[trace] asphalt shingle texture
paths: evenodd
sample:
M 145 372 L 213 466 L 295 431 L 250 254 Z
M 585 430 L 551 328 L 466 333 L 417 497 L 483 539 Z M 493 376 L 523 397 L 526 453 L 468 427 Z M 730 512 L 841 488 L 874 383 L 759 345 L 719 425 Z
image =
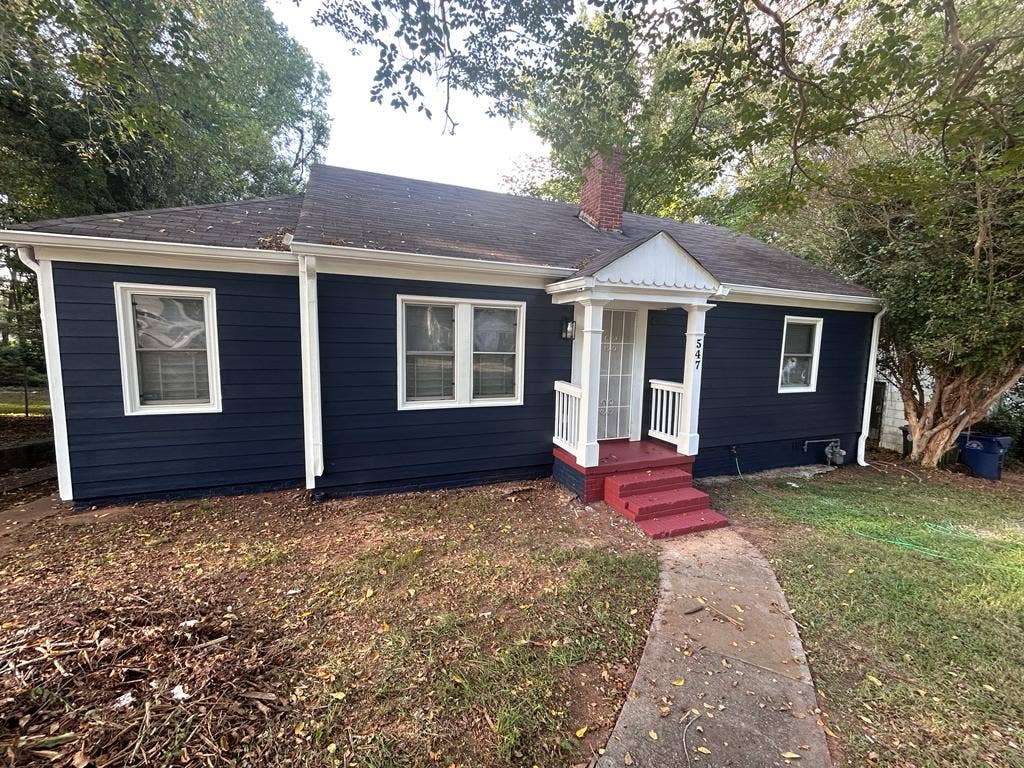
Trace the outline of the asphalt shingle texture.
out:
M 274 243 L 280 230 L 294 231 L 303 199 L 303 194 L 289 195 L 235 202 L 46 220 L 14 225 L 13 229 L 72 235 L 232 247 L 277 249 Z
M 663 230 L 723 283 L 856 296 L 873 296 L 871 292 L 779 249 L 722 227 L 625 213 L 621 233 L 595 230 L 578 219 L 578 206 L 318 164 L 312 170 L 305 194 L 221 204 L 43 221 L 20 225 L 18 229 L 91 236 L 259 248 L 274 248 L 274 235 L 282 230 L 293 231 L 295 241 L 370 249 L 569 268 L 586 273 Z

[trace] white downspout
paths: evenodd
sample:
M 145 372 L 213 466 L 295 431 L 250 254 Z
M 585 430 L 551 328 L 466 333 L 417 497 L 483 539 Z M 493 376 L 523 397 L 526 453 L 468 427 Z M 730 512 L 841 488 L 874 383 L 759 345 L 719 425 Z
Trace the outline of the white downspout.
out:
M 324 470 L 321 405 L 318 298 L 316 256 L 298 255 L 299 265 L 300 321 L 303 393 L 303 413 L 305 456 L 305 480 L 307 489 L 315 489 L 316 478 L 322 475 Z
M 19 246 L 17 250 L 20 261 L 36 274 L 50 402 L 59 493 L 60 498 L 65 501 L 73 500 L 69 447 L 64 399 L 56 310 L 56 304 L 52 273 L 52 264 L 49 260 L 37 261 L 30 246 Z
M 860 466 L 868 466 L 865 456 L 866 444 L 870 427 L 870 419 L 877 365 L 877 359 L 881 320 L 887 309 L 883 308 L 874 316 L 865 390 L 862 420 L 862 425 L 857 448 L 857 461 Z

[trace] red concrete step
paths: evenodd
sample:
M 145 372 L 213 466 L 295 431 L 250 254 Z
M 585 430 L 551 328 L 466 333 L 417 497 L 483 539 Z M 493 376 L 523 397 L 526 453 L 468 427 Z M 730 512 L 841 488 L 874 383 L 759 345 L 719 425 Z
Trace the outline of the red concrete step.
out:
M 692 481 L 692 477 L 690 473 L 678 467 L 666 467 L 660 468 L 616 474 L 605 477 L 605 496 L 612 495 L 621 498 L 634 494 L 672 488 L 689 487 Z
M 637 521 L 637 526 L 653 539 L 662 539 L 728 526 L 728 519 L 709 508 Z
M 676 514 L 703 509 L 709 507 L 709 502 L 707 494 L 691 487 L 664 490 L 629 496 L 623 500 L 625 504 L 622 513 L 630 519 L 635 521 Z

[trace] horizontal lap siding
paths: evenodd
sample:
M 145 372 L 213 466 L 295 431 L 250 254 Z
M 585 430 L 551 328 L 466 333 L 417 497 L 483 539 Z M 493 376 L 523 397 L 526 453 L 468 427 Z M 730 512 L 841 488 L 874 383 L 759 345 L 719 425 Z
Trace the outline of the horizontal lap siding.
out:
M 301 485 L 304 471 L 300 345 L 297 278 L 291 277 L 54 262 L 53 267 L 74 497 L 79 501 L 153 495 L 189 495 L 207 490 L 230 491 Z M 215 288 L 223 412 L 218 413 L 124 416 L 113 283 L 117 282 Z
M 571 311 L 554 305 L 543 290 L 325 275 L 318 277 L 323 427 L 325 468 L 317 488 L 331 494 L 404 490 L 462 485 L 542 476 L 551 473 L 555 380 L 570 378 L 571 343 L 560 338 L 562 318 Z M 397 298 L 398 294 L 526 302 L 525 392 L 523 406 L 446 408 L 400 412 L 397 407 Z
M 860 429 L 867 363 L 873 318 L 872 314 L 722 302 L 707 314 L 699 421 L 700 449 L 693 469 L 697 476 L 736 472 L 731 447 L 736 445 L 743 471 L 822 462 L 824 443 L 803 447 L 806 440 L 838 437 L 849 454 L 854 453 Z M 781 393 L 777 391 L 785 315 L 823 318 L 822 340 L 816 393 Z M 681 381 L 686 319 L 684 310 L 650 312 L 645 377 Z M 645 430 L 650 410 L 649 386 L 645 400 Z

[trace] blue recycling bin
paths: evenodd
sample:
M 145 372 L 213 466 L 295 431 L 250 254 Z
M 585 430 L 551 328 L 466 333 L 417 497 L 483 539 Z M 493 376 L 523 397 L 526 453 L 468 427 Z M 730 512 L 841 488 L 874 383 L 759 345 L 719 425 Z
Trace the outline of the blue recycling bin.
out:
M 1013 437 L 974 433 L 960 435 L 956 440 L 961 452 L 960 460 L 970 468 L 973 476 L 996 480 L 1000 480 L 1005 455 L 1014 442 Z

